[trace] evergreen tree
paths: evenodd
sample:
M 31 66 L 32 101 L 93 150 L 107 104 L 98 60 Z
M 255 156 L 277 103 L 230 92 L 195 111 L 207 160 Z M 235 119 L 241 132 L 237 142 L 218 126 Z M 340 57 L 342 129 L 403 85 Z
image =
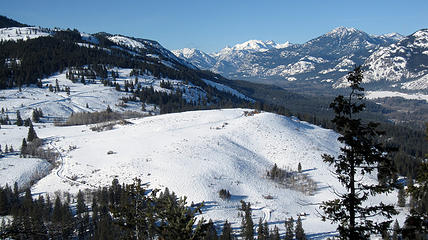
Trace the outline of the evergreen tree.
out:
M 293 240 L 294 234 L 294 220 L 291 216 L 291 218 L 285 221 L 285 230 L 286 228 L 285 236 L 284 240 Z
M 60 87 L 59 86 L 58 79 L 56 79 L 55 82 L 55 92 L 60 92 Z
M 32 121 L 38 123 L 40 120 L 40 113 L 37 109 L 33 109 L 32 116 Z
M 207 230 L 205 235 L 203 239 L 206 240 L 216 240 L 218 239 L 217 234 L 217 232 L 215 228 L 214 224 L 211 219 L 210 219 L 207 225 Z
M 23 121 L 21 117 L 19 109 L 18 111 L 17 109 L 16 114 L 17 115 L 16 118 L 17 118 L 16 123 L 17 126 L 23 126 Z
M 24 125 L 25 127 L 29 127 L 30 125 L 31 123 L 32 125 L 30 118 L 28 118 L 24 120 Z
M 280 240 L 279 228 L 275 225 L 273 232 L 270 234 L 269 239 L 272 240 Z
M 108 104 L 106 111 L 108 113 L 112 113 L 112 110 Z
M 269 229 L 267 221 L 266 220 L 263 224 L 264 226 L 264 230 L 263 235 L 264 233 L 264 239 L 269 240 Z
M 399 207 L 405 207 L 406 200 L 405 195 L 405 191 L 403 187 L 401 186 L 398 191 L 398 201 L 397 203 Z
M 400 228 L 399 224 L 397 220 L 396 219 L 393 227 L 393 231 L 392 240 L 399 240 L 399 236 Z
M 412 183 L 408 185 L 408 190 L 410 194 L 410 208 L 411 206 L 410 215 L 406 218 L 405 224 L 402 231 L 403 238 L 415 239 L 424 236 L 428 235 L 428 161 L 425 160 L 421 163 L 415 181 L 416 185 Z M 427 122 L 426 135 L 426 139 L 428 142 L 428 124 Z M 428 152 L 425 157 L 428 158 Z
M 22 142 L 21 149 L 21 155 L 24 156 L 27 154 L 27 143 L 25 138 L 24 137 Z
M 85 212 L 87 211 L 87 209 L 86 205 L 84 201 L 84 196 L 82 191 L 80 189 L 77 195 L 77 201 L 76 212 L 79 216 L 80 215 Z
M 36 133 L 32 124 L 31 124 L 29 128 L 28 135 L 27 133 L 27 138 L 28 142 L 34 141 L 33 140 L 38 138 L 37 134 Z
M 257 239 L 260 240 L 266 240 L 265 236 L 265 232 L 264 225 L 261 218 L 259 218 L 259 221 L 257 231 L 257 236 L 258 234 Z
M 392 162 L 385 153 L 388 151 L 375 141 L 383 133 L 375 129 L 379 124 L 373 123 L 363 124 L 358 115 L 366 106 L 362 102 L 364 97 L 363 93 L 364 89 L 360 85 L 363 79 L 361 67 L 356 67 L 353 71 L 348 74 L 347 79 L 350 84 L 351 91 L 347 97 L 340 95 L 332 102 L 330 106 L 334 111 L 336 115 L 332 121 L 335 125 L 337 130 L 341 135 L 338 140 L 345 145 L 341 149 L 341 153 L 337 158 L 333 156 L 325 154 L 323 156 L 324 161 L 335 168 L 335 175 L 339 181 L 346 189 L 346 193 L 335 193 L 339 198 L 332 200 L 323 202 L 320 207 L 324 212 L 322 220 L 329 220 L 333 223 L 338 223 L 338 231 L 342 239 L 366 239 L 372 233 L 381 233 L 386 227 L 390 225 L 391 221 L 375 222 L 369 217 L 375 215 L 379 215 L 390 219 L 392 214 L 398 214 L 392 205 L 381 204 L 368 206 L 364 204 L 370 195 L 374 195 L 382 193 L 388 193 L 392 191 L 394 187 L 394 182 L 392 178 L 393 170 Z M 383 184 L 368 184 L 363 181 L 361 177 L 356 176 L 357 172 L 362 175 L 369 174 L 376 169 L 383 177 Z
M 252 218 L 251 208 L 251 204 L 243 201 L 241 201 L 242 206 L 241 210 L 245 211 L 244 212 L 244 215 L 242 219 L 241 226 L 241 235 L 243 239 L 248 240 L 253 240 L 254 238 L 254 226 Z
M 302 240 L 306 239 L 306 238 L 302 224 L 302 219 L 301 221 L 300 215 L 297 220 L 296 225 L 295 232 L 296 240 Z
M 223 226 L 223 230 L 222 233 L 219 238 L 221 240 L 231 240 L 233 239 L 233 235 L 232 231 L 231 224 L 226 220 Z
M 59 196 L 56 196 L 56 197 L 53 209 L 52 215 L 52 219 L 53 223 L 57 223 L 57 224 L 61 223 L 63 215 L 62 210 L 62 204 Z
M 302 171 L 302 167 L 300 161 L 298 164 L 298 172 L 301 173 Z

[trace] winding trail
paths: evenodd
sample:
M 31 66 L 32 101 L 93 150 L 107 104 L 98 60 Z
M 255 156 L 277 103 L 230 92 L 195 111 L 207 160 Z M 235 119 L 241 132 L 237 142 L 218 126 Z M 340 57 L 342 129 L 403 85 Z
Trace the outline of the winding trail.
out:
M 71 183 L 81 185 L 85 185 L 92 188 L 96 188 L 96 186 L 90 184 L 77 181 L 72 179 L 68 177 L 63 175 L 64 167 L 64 158 L 61 152 L 56 146 L 52 144 L 52 141 L 50 141 L 49 144 L 58 154 L 60 159 L 59 163 L 60 163 L 58 168 L 56 171 L 56 176 L 65 181 L 67 181 Z
M 262 222 L 269 222 L 271 217 L 271 214 L 272 210 L 268 208 L 264 207 L 262 210 L 263 213 L 263 217 Z

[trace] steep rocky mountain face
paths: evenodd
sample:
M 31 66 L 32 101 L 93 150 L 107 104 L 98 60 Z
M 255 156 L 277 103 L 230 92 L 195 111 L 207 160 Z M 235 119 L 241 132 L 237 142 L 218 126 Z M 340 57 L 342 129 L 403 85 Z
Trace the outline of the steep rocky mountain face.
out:
M 410 58 L 406 61 L 401 72 L 397 73 L 400 77 L 400 81 L 408 80 L 409 76 L 413 79 L 424 75 L 423 69 L 424 49 L 427 39 L 424 31 L 420 31 L 408 37 L 404 37 L 395 33 L 377 36 L 368 34 L 359 30 L 352 28 L 339 27 L 319 37 L 302 44 L 277 44 L 271 41 L 265 42 L 254 40 L 223 49 L 217 53 L 208 55 L 196 50 L 192 51 L 207 57 L 195 59 L 195 54 L 189 55 L 179 54 L 183 51 L 174 51 L 178 57 L 185 59 L 200 68 L 211 70 L 233 79 L 240 79 L 257 81 L 261 82 L 272 81 L 283 86 L 312 86 L 330 89 L 343 86 L 344 76 L 356 65 L 362 64 L 368 67 L 367 81 L 380 80 L 388 81 L 387 77 L 394 73 L 390 73 L 377 76 L 373 69 L 387 64 L 378 62 L 382 59 L 395 65 L 401 66 L 402 61 L 398 58 L 379 57 L 390 49 Z M 410 90 L 423 87 L 420 83 L 410 83 L 402 88 Z M 396 71 L 393 66 L 391 71 Z M 394 50 L 398 47 L 402 50 Z
M 366 68 L 365 76 L 366 82 L 370 83 L 373 87 L 382 88 L 382 89 L 389 88 L 394 90 L 423 91 L 428 92 L 428 29 L 424 29 L 416 32 L 396 43 L 385 47 L 381 47 L 367 58 L 364 64 Z
M 195 49 L 184 48 L 184 49 L 177 50 L 173 50 L 172 53 L 174 53 L 178 58 L 185 59 L 189 62 L 190 62 L 197 67 L 201 69 L 208 69 L 215 64 L 216 60 L 211 56 L 199 50 Z

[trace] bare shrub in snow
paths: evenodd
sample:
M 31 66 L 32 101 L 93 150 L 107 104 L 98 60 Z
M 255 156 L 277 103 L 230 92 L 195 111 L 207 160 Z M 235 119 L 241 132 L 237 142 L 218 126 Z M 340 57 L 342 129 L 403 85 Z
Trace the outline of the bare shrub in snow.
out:
M 90 112 L 76 113 L 72 114 L 66 121 L 62 123 L 58 122 L 55 123 L 56 126 L 62 126 L 85 125 L 94 124 L 112 121 L 121 120 L 128 118 L 133 118 L 146 116 L 144 114 L 136 112 L 124 112 L 122 113 L 114 112 L 110 110 L 105 110 L 107 111 L 88 113 Z
M 279 168 L 275 163 L 274 165 L 266 174 L 267 177 L 285 187 L 310 195 L 314 194 L 317 188 L 317 185 L 315 181 L 311 179 L 308 175 L 294 171 L 288 168 L 284 169 Z

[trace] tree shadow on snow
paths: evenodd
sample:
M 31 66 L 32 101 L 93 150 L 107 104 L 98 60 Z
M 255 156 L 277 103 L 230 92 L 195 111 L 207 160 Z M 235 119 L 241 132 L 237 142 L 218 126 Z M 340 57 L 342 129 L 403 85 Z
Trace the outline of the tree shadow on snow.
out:
M 309 234 L 306 235 L 308 239 L 325 239 L 329 237 L 339 236 L 337 235 L 339 234 L 335 231 L 331 231 L 329 232 L 325 232 Z
M 243 195 L 231 195 L 230 199 L 228 200 L 231 201 L 239 201 L 243 200 L 247 198 L 247 196 Z

